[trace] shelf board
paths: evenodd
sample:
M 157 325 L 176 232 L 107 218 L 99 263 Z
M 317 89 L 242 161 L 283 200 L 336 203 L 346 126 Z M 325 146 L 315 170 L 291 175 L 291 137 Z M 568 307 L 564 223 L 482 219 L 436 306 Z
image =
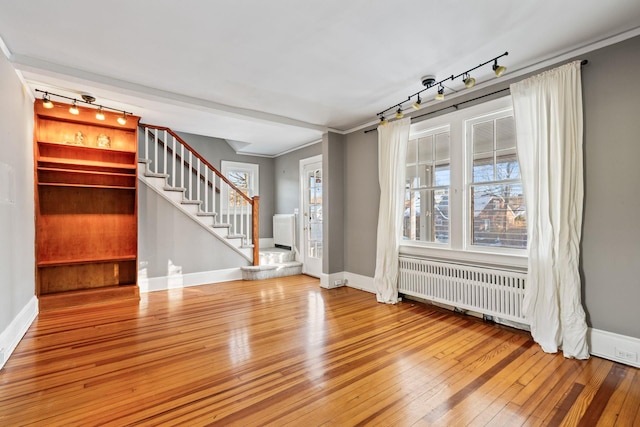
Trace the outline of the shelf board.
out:
M 117 168 L 131 170 L 135 170 L 137 167 L 137 165 L 130 163 L 119 163 L 99 161 L 78 159 L 74 159 L 53 157 L 41 157 L 37 158 L 39 163 L 43 163 L 58 164 L 62 167 L 66 165 L 75 166 L 102 167 L 109 168 Z
M 104 185 L 82 184 L 56 183 L 51 183 L 39 182 L 38 185 L 45 187 L 47 186 L 52 187 L 60 187 L 83 188 L 108 189 L 129 190 L 134 190 L 137 188 L 134 186 L 116 186 Z
M 36 168 L 40 171 L 59 172 L 74 174 L 98 175 L 111 176 L 135 177 L 134 170 L 132 167 L 129 173 L 111 172 L 102 171 L 96 170 L 91 170 L 71 169 L 39 166 Z
M 127 256 L 111 257 L 102 258 L 82 259 L 54 260 L 50 261 L 41 261 L 37 262 L 37 267 L 51 267 L 84 264 L 107 263 L 112 262 L 131 261 L 135 261 L 138 257 L 135 255 L 125 255 Z
M 126 150 L 120 150 L 103 147 L 93 147 L 82 145 L 71 144 L 62 142 L 42 141 L 38 141 L 38 145 L 44 145 L 53 146 L 57 148 L 61 147 L 65 149 L 69 149 L 75 151 L 86 151 L 90 152 L 94 151 L 103 151 L 113 153 L 120 153 L 130 155 L 135 155 L 136 151 Z

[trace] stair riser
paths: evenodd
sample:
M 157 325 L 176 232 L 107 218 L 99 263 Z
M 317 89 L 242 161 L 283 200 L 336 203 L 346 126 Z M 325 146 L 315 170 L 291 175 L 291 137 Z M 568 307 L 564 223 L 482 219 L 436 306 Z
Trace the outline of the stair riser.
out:
M 296 275 L 302 274 L 302 266 L 298 266 L 294 267 L 287 267 L 279 269 L 274 270 L 252 271 L 242 271 L 243 280 L 262 280 L 281 277 Z

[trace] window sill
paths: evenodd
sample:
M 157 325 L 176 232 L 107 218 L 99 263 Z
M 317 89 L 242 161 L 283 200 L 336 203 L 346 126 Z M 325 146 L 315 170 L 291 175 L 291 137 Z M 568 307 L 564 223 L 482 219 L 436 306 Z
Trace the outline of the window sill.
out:
M 467 251 L 454 249 L 443 247 L 437 247 L 403 243 L 399 249 L 400 255 L 427 258 L 431 258 L 460 263 L 483 265 L 498 268 L 516 268 L 526 271 L 528 264 L 528 258 L 522 255 L 502 254 L 478 251 Z

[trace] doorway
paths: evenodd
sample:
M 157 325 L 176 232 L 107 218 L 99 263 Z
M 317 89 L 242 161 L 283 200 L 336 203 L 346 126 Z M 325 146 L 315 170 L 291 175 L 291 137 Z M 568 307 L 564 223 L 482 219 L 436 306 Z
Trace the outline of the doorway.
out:
M 323 224 L 322 202 L 323 190 L 322 161 L 322 155 L 300 160 L 301 215 L 301 230 L 300 234 L 301 238 L 301 255 L 304 273 L 319 278 L 322 273 L 323 241 L 323 234 L 322 230 Z

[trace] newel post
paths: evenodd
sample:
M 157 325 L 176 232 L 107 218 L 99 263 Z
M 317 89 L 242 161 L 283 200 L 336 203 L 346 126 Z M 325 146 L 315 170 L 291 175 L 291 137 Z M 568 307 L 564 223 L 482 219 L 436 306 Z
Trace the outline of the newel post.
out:
M 251 199 L 253 200 L 252 207 L 252 225 L 253 247 L 253 265 L 256 266 L 260 264 L 259 245 L 259 196 L 255 196 Z

